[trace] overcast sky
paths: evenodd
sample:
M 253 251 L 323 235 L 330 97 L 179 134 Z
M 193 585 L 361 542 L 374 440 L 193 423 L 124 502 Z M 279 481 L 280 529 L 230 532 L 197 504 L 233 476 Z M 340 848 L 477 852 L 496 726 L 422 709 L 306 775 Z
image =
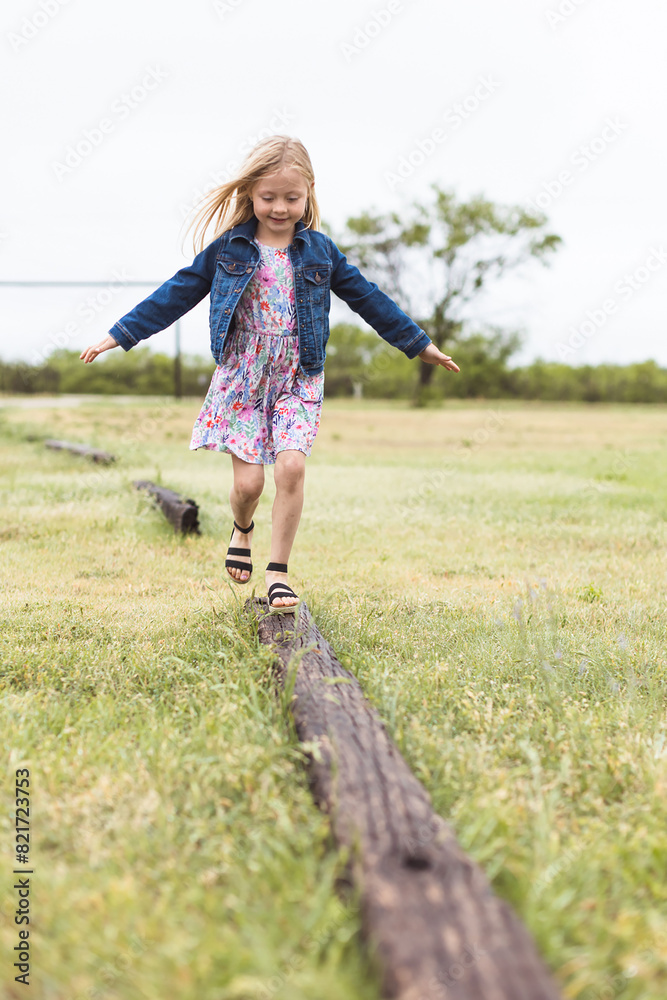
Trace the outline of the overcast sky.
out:
M 654 359 L 667 366 L 664 308 L 667 277 L 664 48 L 667 8 L 658 0 L 471 0 L 464 4 L 447 0 L 324 0 L 95 0 L 4 0 L 1 17 L 3 137 L 0 255 L 3 280 L 102 280 L 106 289 L 0 289 L 0 358 L 37 360 L 59 343 L 78 349 L 95 342 L 151 289 L 122 288 L 123 278 L 161 283 L 193 259 L 191 235 L 182 250 L 184 214 L 204 189 L 240 162 L 255 137 L 269 130 L 298 136 L 311 152 L 322 216 L 335 229 L 361 210 L 400 210 L 414 200 L 426 198 L 434 180 L 463 198 L 480 193 L 503 204 L 539 204 L 564 243 L 548 269 L 536 265 L 492 290 L 479 305 L 479 319 L 526 331 L 521 360 L 562 357 L 573 364 Z M 183 350 L 208 355 L 208 298 L 182 320 Z M 172 352 L 173 330 L 152 337 L 151 348 Z M 351 317 L 341 306 L 331 319 Z

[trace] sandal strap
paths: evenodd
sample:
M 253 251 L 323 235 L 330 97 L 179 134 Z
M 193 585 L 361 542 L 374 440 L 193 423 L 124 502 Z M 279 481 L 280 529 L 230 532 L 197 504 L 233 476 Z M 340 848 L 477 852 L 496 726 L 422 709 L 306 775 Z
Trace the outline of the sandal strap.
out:
M 225 559 L 225 568 L 236 568 L 247 571 L 251 573 L 253 568 L 252 563 L 247 563 L 236 560 Z
M 238 569 L 252 574 L 253 568 L 252 561 L 242 562 L 237 559 L 230 559 L 229 556 L 243 556 L 250 560 L 251 550 L 249 547 L 239 547 L 229 546 L 227 550 L 227 557 L 225 561 L 225 569 Z M 254 520 L 248 528 L 243 528 L 234 520 L 233 522 L 234 526 L 230 538 L 230 542 L 235 529 L 245 534 L 249 533 L 254 527 Z M 238 580 L 235 582 L 248 582 Z
M 288 573 L 288 564 L 271 562 L 267 565 L 266 570 L 272 572 Z
M 276 597 L 291 597 L 298 598 L 298 595 L 287 584 L 275 583 L 268 588 L 269 603 L 271 604 L 275 596 Z
M 254 528 L 254 519 L 251 523 L 249 527 L 245 528 L 241 527 L 234 519 L 233 523 L 235 528 L 240 532 L 244 534 L 250 533 Z

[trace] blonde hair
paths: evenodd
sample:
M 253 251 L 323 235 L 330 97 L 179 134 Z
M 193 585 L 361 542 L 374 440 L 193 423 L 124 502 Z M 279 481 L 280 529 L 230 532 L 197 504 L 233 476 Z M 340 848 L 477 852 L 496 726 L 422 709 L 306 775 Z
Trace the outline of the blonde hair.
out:
M 314 173 L 309 154 L 300 140 L 285 135 L 273 135 L 258 142 L 243 162 L 236 177 L 210 191 L 196 207 L 196 213 L 186 230 L 186 234 L 194 226 L 193 242 L 195 253 L 203 250 L 206 243 L 206 233 L 210 225 L 214 222 L 214 232 L 209 243 L 236 225 L 249 221 L 254 215 L 251 193 L 253 186 L 260 180 L 285 168 L 293 167 L 301 173 L 309 188 L 303 218 L 306 227 L 318 230 L 321 224 L 320 212 L 314 190 L 310 185 L 314 182 Z

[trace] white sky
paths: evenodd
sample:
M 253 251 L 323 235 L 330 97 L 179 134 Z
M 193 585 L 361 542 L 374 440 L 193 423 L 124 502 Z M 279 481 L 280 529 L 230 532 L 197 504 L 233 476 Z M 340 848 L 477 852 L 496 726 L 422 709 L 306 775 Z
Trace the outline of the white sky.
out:
M 229 163 L 237 163 L 260 130 L 268 128 L 301 137 L 312 157 L 322 215 L 335 228 L 363 210 L 389 211 L 426 197 L 433 180 L 463 198 L 480 193 L 499 203 L 527 203 L 541 193 L 551 228 L 566 241 L 548 269 L 536 265 L 492 290 L 479 305 L 480 319 L 526 330 L 526 345 L 517 361 L 557 357 L 591 310 L 595 319 L 565 358 L 573 364 L 654 359 L 667 366 L 664 310 L 667 256 L 652 253 L 667 247 L 664 124 L 667 119 L 664 61 L 667 9 L 659 0 L 475 0 L 465 3 L 437 0 L 325 0 L 95 0 L 4 0 L 1 16 L 3 136 L 0 260 L 3 280 L 53 279 L 114 281 L 118 275 L 161 283 L 193 258 L 190 235 L 182 252 L 182 206 L 192 206 L 198 191 Z M 95 289 L 0 289 L 0 357 L 33 360 L 57 342 L 78 349 L 96 341 L 150 289 L 114 289 L 86 306 Z M 181 321 L 183 350 L 207 357 L 208 353 L 208 297 Z M 385 177 L 438 127 L 448 136 L 403 183 L 392 188 Z M 88 156 L 59 178 L 54 165 L 105 118 L 107 131 Z M 466 121 L 456 128 L 446 111 L 472 96 L 482 80 L 491 81 Z M 150 73 L 150 89 L 129 109 L 122 101 Z M 150 339 L 152 349 L 173 351 L 173 330 Z M 570 182 L 557 197 L 544 191 L 566 169 Z M 334 310 L 331 321 L 352 317 L 343 306 Z M 634 291 L 624 280 L 637 271 Z

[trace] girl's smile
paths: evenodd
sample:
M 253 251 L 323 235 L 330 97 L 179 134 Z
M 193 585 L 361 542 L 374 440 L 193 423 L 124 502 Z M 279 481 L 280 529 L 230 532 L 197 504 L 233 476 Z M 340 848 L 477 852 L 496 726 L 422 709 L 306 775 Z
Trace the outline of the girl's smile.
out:
M 271 245 L 285 247 L 290 243 L 295 224 L 303 217 L 309 190 L 309 186 L 303 175 L 295 167 L 285 167 L 275 173 L 261 178 L 251 189 L 253 209 L 258 221 L 255 237 L 261 242 Z

